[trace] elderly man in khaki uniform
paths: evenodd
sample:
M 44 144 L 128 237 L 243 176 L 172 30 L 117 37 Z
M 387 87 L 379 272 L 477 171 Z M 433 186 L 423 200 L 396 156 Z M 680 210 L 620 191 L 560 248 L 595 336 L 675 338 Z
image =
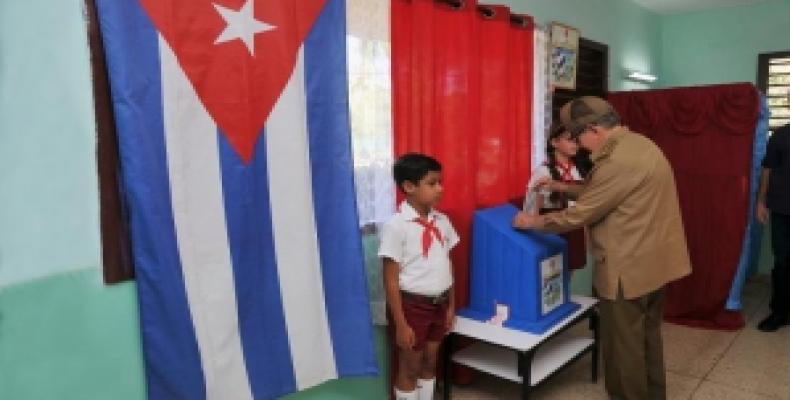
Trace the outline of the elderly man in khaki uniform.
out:
M 568 103 L 560 111 L 560 121 L 583 148 L 591 150 L 594 166 L 584 185 L 570 185 L 557 182 L 544 182 L 550 190 L 565 192 L 577 199 L 576 205 L 558 212 L 537 216 L 519 213 L 513 221 L 514 227 L 561 233 L 585 226 L 589 227 L 592 253 L 595 262 L 594 287 L 600 299 L 600 308 L 606 388 L 611 398 L 633 400 L 666 399 L 666 392 L 662 342 L 660 330 L 663 311 L 663 289 L 666 284 L 689 274 L 691 270 L 673 173 L 667 160 L 659 148 L 649 139 L 621 125 L 619 116 L 608 102 L 596 97 L 582 97 Z

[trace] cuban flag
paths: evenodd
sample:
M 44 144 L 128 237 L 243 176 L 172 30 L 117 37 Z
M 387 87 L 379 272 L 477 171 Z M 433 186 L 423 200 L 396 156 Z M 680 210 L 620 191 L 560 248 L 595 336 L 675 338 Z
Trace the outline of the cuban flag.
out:
M 107 59 L 119 142 L 124 190 L 129 209 L 140 306 L 148 399 L 210 399 L 217 400 L 270 399 L 339 377 L 377 374 L 355 198 L 348 115 L 345 39 L 345 4 L 343 0 L 98 0 L 99 21 Z

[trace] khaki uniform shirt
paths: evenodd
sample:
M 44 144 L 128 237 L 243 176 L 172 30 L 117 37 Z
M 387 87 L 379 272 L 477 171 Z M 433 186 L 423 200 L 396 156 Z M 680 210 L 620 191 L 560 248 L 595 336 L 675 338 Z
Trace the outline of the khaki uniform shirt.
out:
M 545 214 L 543 230 L 561 233 L 583 226 L 589 226 L 592 253 L 595 262 L 594 285 L 600 297 L 617 300 L 618 285 L 622 285 L 623 295 L 626 299 L 632 299 L 660 289 L 667 283 L 689 274 L 691 269 L 673 172 L 661 150 L 649 139 L 619 126 L 592 157 L 595 164 L 586 183 L 578 189 L 576 205 L 560 212 Z

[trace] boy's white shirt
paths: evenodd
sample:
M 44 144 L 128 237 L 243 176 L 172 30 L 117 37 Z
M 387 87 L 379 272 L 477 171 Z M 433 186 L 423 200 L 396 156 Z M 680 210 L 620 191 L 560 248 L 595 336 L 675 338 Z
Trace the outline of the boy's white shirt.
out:
M 422 242 L 424 227 L 415 221 L 420 216 L 408 202 L 404 201 L 399 206 L 398 211 L 382 228 L 380 248 L 378 253 L 379 257 L 384 257 L 392 259 L 400 265 L 399 282 L 400 289 L 406 292 L 430 296 L 439 295 L 448 289 L 453 283 L 449 252 L 459 241 L 459 237 L 447 216 L 435 210 L 431 210 L 428 215 L 428 221 L 434 221 L 442 236 L 442 242 L 433 237 L 427 256 L 423 257 Z
M 547 165 L 542 164 L 534 170 L 527 186 L 526 196 L 528 197 L 530 191 L 540 179 L 546 178 L 553 179 L 551 174 Z M 562 205 L 553 203 L 550 198 L 551 192 L 547 192 L 543 194 L 543 208 L 558 208 Z M 575 165 L 571 170 L 571 174 L 574 180 L 579 181 L 583 179 Z M 572 206 L 575 202 L 569 200 L 568 205 Z

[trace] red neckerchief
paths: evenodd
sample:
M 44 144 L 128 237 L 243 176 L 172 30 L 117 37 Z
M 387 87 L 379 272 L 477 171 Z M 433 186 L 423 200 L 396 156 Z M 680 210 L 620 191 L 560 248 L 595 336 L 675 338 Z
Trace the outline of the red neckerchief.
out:
M 427 257 L 430 248 L 432 244 L 433 236 L 444 246 L 444 241 L 441 234 L 440 230 L 435 226 L 436 218 L 430 221 L 426 218 L 419 217 L 412 220 L 424 227 L 422 238 L 422 247 L 423 257 Z
M 575 166 L 574 162 L 569 160 L 568 164 L 563 164 L 559 162 L 554 162 L 557 168 L 560 173 L 562 182 L 571 182 L 575 181 L 573 174 L 573 169 Z

